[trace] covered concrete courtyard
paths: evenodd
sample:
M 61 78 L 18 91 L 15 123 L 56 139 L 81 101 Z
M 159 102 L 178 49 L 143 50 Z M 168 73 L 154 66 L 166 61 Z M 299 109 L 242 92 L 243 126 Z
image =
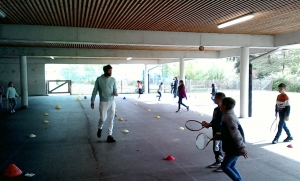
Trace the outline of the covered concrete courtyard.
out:
M 150 67 L 175 62 L 179 64 L 178 76 L 181 81 L 186 79 L 186 61 L 198 59 L 206 62 L 212 59 L 224 59 L 232 57 L 240 60 L 239 91 L 225 93 L 237 99 L 236 111 L 245 130 L 247 144 L 249 151 L 249 159 L 240 158 L 237 165 L 245 181 L 292 181 L 300 180 L 299 166 L 298 119 L 299 98 L 297 94 L 289 94 L 292 100 L 291 121 L 288 123 L 294 137 L 293 148 L 287 148 L 287 144 L 269 145 L 275 133 L 270 133 L 269 129 L 274 117 L 275 92 L 253 93 L 253 117 L 249 118 L 248 109 L 251 102 L 251 62 L 283 50 L 300 49 L 300 2 L 295 0 L 259 1 L 254 0 L 242 1 L 195 1 L 179 0 L 173 1 L 151 0 L 46 0 L 38 1 L 0 0 L 0 79 L 6 91 L 8 82 L 13 82 L 16 89 L 22 98 L 18 101 L 17 113 L 8 114 L 6 110 L 1 110 L 0 131 L 0 173 L 11 163 L 16 164 L 24 174 L 13 180 L 81 180 L 134 181 L 147 180 L 209 181 L 213 180 L 224 181 L 230 179 L 223 173 L 215 173 L 205 167 L 213 162 L 213 155 L 211 147 L 199 152 L 195 146 L 195 138 L 198 133 L 185 130 L 177 130 L 189 119 L 209 120 L 214 105 L 210 99 L 209 94 L 189 94 L 188 103 L 192 107 L 189 112 L 175 113 L 177 100 L 173 100 L 170 95 L 165 94 L 160 103 L 155 100 L 155 95 L 146 92 L 138 101 L 136 95 L 121 95 L 116 99 L 118 114 L 124 121 L 115 120 L 114 136 L 118 142 L 109 145 L 105 142 L 107 131 L 100 140 L 96 137 L 97 123 L 99 116 L 97 109 L 90 109 L 90 97 L 77 102 L 78 95 L 48 96 L 51 92 L 47 83 L 51 81 L 55 83 L 61 80 L 46 80 L 46 64 L 142 64 L 145 90 L 148 90 L 148 75 Z M 162 160 L 166 155 L 173 155 L 176 159 L 172 161 Z M 34 173 L 32 178 L 24 177 L 25 173 Z M 35 134 L 36 138 L 28 138 L 28 134 Z M 122 133 L 123 129 L 129 129 L 129 134 Z M 57 104 L 61 105 L 61 110 L 54 109 Z M 211 135 L 211 130 L 203 130 L 206 134 Z M 12 180 L 2 177 L 1 173 L 0 180 Z M 70 85 L 73 80 L 64 80 Z M 50 116 L 43 116 L 46 111 Z M 50 123 L 42 124 L 47 119 Z M 156 119 L 157 114 L 161 119 Z
M 24 175 L 13 180 L 83 180 L 121 181 L 144 180 L 148 181 L 159 180 L 204 181 L 219 180 L 224 181 L 231 180 L 223 173 L 216 173 L 211 169 L 205 167 L 214 161 L 211 144 L 204 150 L 198 150 L 195 146 L 195 139 L 198 133 L 186 130 L 180 131 L 177 127 L 182 127 L 187 119 L 210 120 L 210 113 L 214 106 L 205 94 L 189 95 L 191 109 L 188 113 L 184 110 L 180 113 L 175 113 L 177 101 L 168 94 L 164 94 L 161 102 L 156 101 L 154 93 L 137 99 L 137 95 L 121 95 L 116 99 L 118 116 L 115 120 L 114 136 L 118 142 L 112 144 L 106 143 L 107 129 L 99 140 L 96 136 L 97 124 L 99 117 L 98 106 L 93 111 L 90 107 L 90 100 L 81 97 L 81 101 L 77 101 L 78 96 L 64 96 L 30 97 L 31 106 L 28 110 L 18 109 L 16 114 L 11 115 L 1 112 L 0 131 L 2 140 L 0 148 L 1 156 L 1 165 L 0 169 L 2 173 L 9 163 L 14 163 L 23 171 Z M 295 181 L 300 179 L 300 175 L 298 171 L 300 158 L 299 154 L 300 146 L 297 141 L 290 143 L 282 143 L 275 145 L 269 144 L 274 134 L 269 131 L 271 121 L 268 113 L 258 115 L 259 109 L 254 109 L 255 118 L 240 119 L 245 131 L 249 157 L 246 161 L 242 156 L 238 162 L 237 166 L 245 180 L 262 180 L 266 181 L 281 180 Z M 292 116 L 289 125 L 296 141 L 300 136 L 297 132 L 296 115 Z M 175 156 L 175 161 L 162 160 L 167 155 Z M 33 178 L 25 178 L 24 173 L 35 173 Z M 226 92 L 230 97 L 239 96 L 234 92 Z M 203 132 L 211 136 L 211 130 L 204 129 Z M 269 93 L 259 92 L 260 97 L 265 97 Z M 28 134 L 35 134 L 36 138 L 28 138 Z M 123 129 L 128 129 L 130 133 L 122 133 Z M 58 110 L 54 108 L 58 104 L 62 107 Z M 292 144 L 294 148 L 287 148 L 287 144 Z M 48 120 L 49 124 L 43 124 L 43 120 Z M 0 176 L 1 180 L 12 180 Z M 155 119 L 158 114 L 161 119 Z M 121 116 L 124 121 L 118 121 Z M 50 116 L 43 116 L 47 112 Z M 193 96 L 198 97 L 191 101 Z M 255 105 L 260 104 L 256 100 Z

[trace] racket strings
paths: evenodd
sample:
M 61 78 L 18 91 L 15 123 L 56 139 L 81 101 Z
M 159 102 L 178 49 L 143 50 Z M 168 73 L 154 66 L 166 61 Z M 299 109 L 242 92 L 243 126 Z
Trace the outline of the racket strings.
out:
M 196 147 L 199 149 L 204 149 L 207 145 L 207 143 L 211 140 L 204 134 L 202 133 L 198 135 L 196 139 Z
M 192 120 L 188 120 L 190 121 L 187 121 L 185 125 L 187 129 L 194 131 L 197 131 L 202 129 L 203 127 L 202 123 L 198 121 Z

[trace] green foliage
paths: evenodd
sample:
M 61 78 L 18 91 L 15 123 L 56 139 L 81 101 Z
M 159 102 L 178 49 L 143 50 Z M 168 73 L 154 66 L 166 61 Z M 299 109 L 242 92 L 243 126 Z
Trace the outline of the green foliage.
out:
M 189 61 L 185 63 L 185 69 L 186 79 L 193 80 L 205 80 L 205 72 L 204 74 L 203 70 L 197 68 L 197 66 L 191 61 Z
M 101 68 L 102 70 L 103 65 L 80 65 L 72 64 L 67 67 L 62 69 L 61 69 L 60 73 L 63 78 L 67 80 L 71 80 L 74 82 L 84 82 L 94 84 L 95 78 L 102 74 Z
M 299 81 L 294 79 L 294 76 L 290 75 L 284 75 L 282 76 L 276 77 L 273 82 L 273 86 L 272 89 L 274 90 L 278 90 L 278 85 L 281 83 L 285 83 L 287 86 L 287 91 L 292 92 L 300 92 L 300 83 Z
M 205 78 L 208 80 L 223 80 L 225 78 L 225 74 L 223 69 L 215 67 L 214 67 L 210 69 L 209 69 L 205 75 Z

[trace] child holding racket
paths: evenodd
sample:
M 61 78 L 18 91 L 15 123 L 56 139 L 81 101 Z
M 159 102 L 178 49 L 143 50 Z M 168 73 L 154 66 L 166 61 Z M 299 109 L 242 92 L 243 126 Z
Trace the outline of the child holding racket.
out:
M 220 109 L 223 113 L 222 124 L 222 133 L 215 136 L 215 139 L 219 137 L 221 134 L 222 144 L 222 148 L 225 153 L 225 155 L 223 161 L 221 165 L 223 172 L 227 174 L 232 180 L 237 181 L 241 181 L 243 180 L 239 172 L 236 168 L 235 165 L 239 156 L 243 155 L 245 159 L 246 158 L 248 157 L 248 153 L 246 149 L 244 134 L 243 130 L 240 124 L 238 119 L 233 110 L 235 106 L 235 100 L 229 97 L 224 97 L 226 98 L 223 98 L 220 105 Z
M 275 117 L 277 118 L 278 113 L 279 115 L 279 121 L 277 134 L 272 142 L 273 144 L 277 144 L 282 131 L 282 129 L 284 129 L 287 135 L 287 138 L 283 141 L 285 142 L 289 142 L 293 140 L 293 139 L 289 130 L 287 126 L 286 125 L 285 121 L 288 121 L 289 119 L 290 110 L 289 99 L 285 92 L 286 88 L 286 85 L 282 83 L 278 85 L 278 89 L 280 93 L 277 97 L 275 108 Z
M 216 92 L 218 93 L 215 93 L 215 98 L 213 99 L 214 103 L 218 105 L 216 108 L 214 108 L 213 116 L 211 122 L 209 123 L 204 122 L 204 126 L 207 128 L 212 127 L 213 135 L 218 134 L 216 133 L 221 133 L 222 121 L 222 116 L 223 114 L 220 109 L 219 105 L 224 97 L 226 97 L 224 93 L 220 92 Z M 222 148 L 222 144 L 221 140 L 213 140 L 213 151 L 215 155 L 215 163 L 212 164 L 207 167 L 212 168 L 218 168 L 213 171 L 220 172 L 222 171 L 221 165 L 221 161 L 223 160 Z

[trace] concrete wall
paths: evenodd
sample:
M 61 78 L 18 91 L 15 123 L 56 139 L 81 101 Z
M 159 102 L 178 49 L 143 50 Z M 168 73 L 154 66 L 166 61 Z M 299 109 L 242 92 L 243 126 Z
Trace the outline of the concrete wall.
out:
M 27 58 L 28 66 L 27 64 L 28 82 L 28 92 L 29 96 L 38 95 L 46 95 L 45 76 L 45 64 L 43 63 L 32 63 L 29 58 L 28 60 Z M 0 58 L 0 81 L 5 89 L 5 93 L 7 88 L 8 82 L 12 81 L 13 82 L 18 94 L 20 94 L 21 90 L 20 89 L 20 72 L 19 59 L 17 58 Z

